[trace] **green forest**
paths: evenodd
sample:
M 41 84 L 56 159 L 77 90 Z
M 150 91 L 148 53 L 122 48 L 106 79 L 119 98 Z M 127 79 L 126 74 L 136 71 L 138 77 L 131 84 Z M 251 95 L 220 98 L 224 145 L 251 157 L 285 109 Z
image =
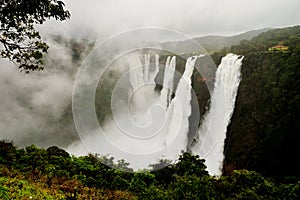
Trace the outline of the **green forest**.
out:
M 225 155 L 224 172 L 229 174 L 232 169 L 245 169 L 254 170 L 269 176 L 275 176 L 279 177 L 290 176 L 295 176 L 300 177 L 299 169 L 300 165 L 296 161 L 300 154 L 300 150 L 298 144 L 300 137 L 299 119 L 300 105 L 300 42 L 300 26 L 270 30 L 257 36 L 250 41 L 242 41 L 240 45 L 231 47 L 228 51 L 245 56 L 243 60 L 242 71 L 242 80 L 239 87 L 234 113 L 232 117 L 232 122 L 228 128 L 227 133 L 227 138 L 225 142 Z M 288 47 L 288 51 L 269 51 L 268 48 L 279 44 L 284 45 Z
M 171 163 L 167 167 L 159 169 L 160 165 L 167 161 L 165 159 L 151 165 L 152 169 L 158 169 L 152 171 L 140 171 L 137 173 L 130 173 L 130 169 L 124 160 L 116 161 L 111 157 L 98 157 L 95 155 L 90 155 L 79 157 L 71 156 L 65 151 L 55 146 L 44 149 L 39 148 L 33 145 L 23 148 L 16 148 L 12 142 L 6 141 L 0 141 L 0 168 L 1 172 L 0 183 L 0 199 L 298 199 L 300 195 L 300 181 L 295 177 L 289 177 L 279 180 L 270 177 L 264 176 L 254 171 L 242 170 L 235 170 L 231 174 L 218 177 L 209 176 L 203 159 L 196 155 L 192 155 L 186 152 L 181 155 L 176 163 Z M 114 165 L 121 169 L 126 169 L 127 172 L 121 171 L 109 167 L 106 165 Z

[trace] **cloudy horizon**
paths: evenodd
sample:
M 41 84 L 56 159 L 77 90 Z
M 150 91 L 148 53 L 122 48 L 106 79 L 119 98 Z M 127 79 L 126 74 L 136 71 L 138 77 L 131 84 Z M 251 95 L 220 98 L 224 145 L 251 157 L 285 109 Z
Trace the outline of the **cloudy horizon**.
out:
M 69 0 L 64 0 L 66 7 L 71 13 L 71 19 L 64 22 L 57 22 L 52 20 L 43 28 L 46 33 L 62 33 L 73 36 L 87 36 L 94 33 L 101 37 L 105 38 L 129 30 L 146 27 L 155 27 L 174 30 L 192 37 L 197 37 L 209 35 L 221 35 L 225 36 L 234 35 L 253 30 L 265 28 L 278 28 L 296 25 L 300 23 L 300 14 L 297 9 L 300 7 L 300 1 L 296 0 L 279 1 L 267 0 L 262 1 L 258 0 L 249 1 L 231 0 L 224 1 L 218 0 L 204 0 L 200 1 L 196 0 L 183 1 L 177 0 L 155 0 L 151 1 L 141 0 L 116 0 L 112 1 L 104 0 L 99 1 L 95 0 L 86 1 L 80 0 L 73 1 Z

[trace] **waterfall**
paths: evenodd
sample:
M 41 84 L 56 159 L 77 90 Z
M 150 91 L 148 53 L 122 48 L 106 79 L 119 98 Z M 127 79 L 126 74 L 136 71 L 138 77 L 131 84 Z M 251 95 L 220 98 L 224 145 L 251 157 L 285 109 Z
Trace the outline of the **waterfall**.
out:
M 151 64 L 149 55 L 141 56 L 135 54 L 126 56 L 129 69 L 120 79 L 114 88 L 111 100 L 112 101 L 113 119 L 106 121 L 102 129 L 98 129 L 88 135 L 80 141 L 86 146 L 82 146 L 77 142 L 68 147 L 68 151 L 77 153 L 86 151 L 82 150 L 87 147 L 89 152 L 113 156 L 116 160 L 123 159 L 130 163 L 134 170 L 149 168 L 149 164 L 157 163 L 159 159 L 177 160 L 182 150 L 187 151 L 187 145 L 189 126 L 189 117 L 191 114 L 191 78 L 197 56 L 194 56 L 187 59 L 185 70 L 178 83 L 174 98 L 172 98 L 174 83 L 174 77 L 176 62 L 176 56 L 167 58 L 164 72 L 163 89 L 159 92 L 155 90 L 155 78 L 159 72 L 159 56 L 155 55 L 155 63 Z
M 159 71 L 159 55 L 156 55 L 155 58 L 155 69 L 150 73 L 149 82 L 150 83 L 155 84 L 155 79 Z M 147 61 L 149 64 L 150 62 L 150 54 Z
M 241 79 L 241 66 L 243 57 L 238 56 L 233 54 L 229 54 L 222 58 L 221 63 L 217 69 L 216 74 L 214 86 L 214 90 L 211 97 L 211 102 L 210 109 L 204 118 L 203 122 L 200 127 L 198 131 L 198 139 L 191 149 L 194 154 L 198 154 L 207 161 L 205 161 L 207 166 L 208 170 L 211 175 L 221 175 L 222 171 L 221 170 L 224 158 L 224 142 L 226 135 L 227 127 L 230 122 L 231 116 L 233 112 L 237 93 L 239 84 Z
M 149 81 L 145 79 L 146 75 L 148 75 L 148 72 L 143 71 L 143 69 L 139 66 L 142 66 L 142 64 L 138 57 L 134 56 L 127 59 L 129 64 L 130 70 L 129 76 L 129 80 L 131 87 L 128 92 L 130 97 L 132 95 L 135 102 L 135 106 L 142 107 L 145 103 L 146 97 L 145 93 L 144 95 L 133 95 L 133 93 L 141 88 L 144 84 L 148 82 Z M 142 93 L 146 91 L 144 91 L 139 91 L 139 93 Z M 149 71 L 149 66 L 148 64 L 148 69 Z
M 168 116 L 167 116 L 170 120 L 169 128 L 167 133 L 166 146 L 171 144 L 176 146 L 177 149 L 169 150 L 167 154 L 174 158 L 180 154 L 182 150 L 185 151 L 187 150 L 188 139 L 189 123 L 189 117 L 191 114 L 191 97 L 192 99 L 191 92 L 192 88 L 191 83 L 191 77 L 193 73 L 194 67 L 197 57 L 198 56 L 192 56 L 187 59 L 183 75 L 179 81 L 175 94 L 175 96 L 172 100 L 169 107 L 168 112 Z
M 173 100 L 172 98 L 174 83 L 174 76 L 176 64 L 176 56 L 171 57 L 169 56 L 166 61 L 164 72 L 163 87 L 158 98 L 151 103 L 151 105 L 157 104 L 161 105 L 165 112 L 164 118 L 162 115 L 153 116 L 151 117 L 161 118 L 160 121 L 165 121 L 165 123 L 161 130 L 159 135 L 151 138 L 143 145 L 150 148 L 154 146 L 151 142 L 155 143 L 158 148 L 165 149 L 161 153 L 164 157 L 164 158 L 173 160 L 177 159 L 181 152 L 187 150 L 187 146 L 189 126 L 189 117 L 191 114 L 191 92 L 192 88 L 191 83 L 191 77 L 193 73 L 195 63 L 197 59 L 197 56 L 192 56 L 187 59 L 184 73 L 179 81 Z M 144 64 L 142 70 L 134 67 L 140 64 L 136 57 L 130 59 L 130 65 L 131 69 L 129 73 L 130 77 L 129 81 L 133 91 L 134 90 L 150 83 L 155 83 L 154 80 L 159 71 L 159 56 L 156 54 L 155 61 L 155 69 L 151 71 L 150 60 L 150 56 L 146 55 L 144 58 Z M 146 91 L 140 91 L 134 96 L 141 96 L 136 99 L 139 100 L 144 100 L 148 98 L 145 94 L 149 96 L 149 92 L 156 93 L 153 86 L 148 91 L 146 87 Z M 144 127 L 140 134 L 155 132 L 151 125 L 148 127 Z M 145 110 L 141 113 L 146 113 L 152 107 L 148 105 L 143 103 Z M 134 118 L 140 121 L 146 117 L 142 115 L 137 115 L 139 116 Z M 134 104 L 138 104 L 140 103 L 135 101 Z M 137 144 L 132 144 L 133 146 L 137 146 Z M 140 77 L 144 77 L 143 81 Z
M 174 56 L 173 55 L 172 60 L 170 56 L 168 56 L 167 59 L 165 66 L 164 76 L 163 83 L 163 87 L 161 91 L 161 99 L 163 106 L 165 109 L 166 110 L 169 105 L 170 104 L 173 90 L 174 73 L 176 64 L 176 57 Z
M 143 77 L 146 84 L 149 80 L 150 78 L 150 70 L 149 72 L 150 66 L 150 55 L 144 55 L 145 62 L 144 69 Z
M 114 119 L 106 121 L 102 132 L 98 130 L 85 137 L 82 141 L 89 149 L 89 152 L 97 153 L 101 155 L 105 155 L 109 154 L 116 159 L 124 159 L 131 164 L 131 167 L 136 170 L 146 168 L 152 163 L 156 163 L 161 158 L 172 160 L 176 160 L 180 154 L 188 149 L 189 121 L 192 111 L 191 103 L 192 95 L 191 77 L 193 73 L 195 62 L 199 56 L 192 56 L 187 59 L 184 72 L 178 83 L 177 88 L 174 88 L 174 77 L 176 62 L 176 56 L 166 58 L 162 89 L 159 93 L 155 89 L 155 80 L 160 71 L 159 68 L 159 56 L 155 55 L 155 61 L 152 65 L 150 55 L 146 55 L 142 57 L 135 55 L 128 58 L 129 69 L 128 73 L 121 78 L 116 86 L 112 98 L 112 105 L 114 109 Z M 233 54 L 229 54 L 223 58 L 216 72 L 214 87 L 211 97 L 211 102 L 210 109 L 204 117 L 203 121 L 198 130 L 198 137 L 194 143 L 189 147 L 194 154 L 198 154 L 202 158 L 206 159 L 206 163 L 209 173 L 213 175 L 220 175 L 223 159 L 224 140 L 226 136 L 226 130 L 233 112 L 238 88 L 241 77 L 241 64 L 243 58 Z M 77 143 L 69 148 L 69 152 L 77 152 L 80 147 Z M 171 96 L 175 93 L 174 97 Z

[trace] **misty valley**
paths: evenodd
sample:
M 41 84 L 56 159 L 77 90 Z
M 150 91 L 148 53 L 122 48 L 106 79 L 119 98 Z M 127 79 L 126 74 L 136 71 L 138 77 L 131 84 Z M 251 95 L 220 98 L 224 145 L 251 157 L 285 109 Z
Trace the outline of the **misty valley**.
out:
M 0 10 L 0 53 L 0 92 L 1 96 L 0 113 L 0 199 L 300 199 L 300 164 L 296 161 L 300 155 L 299 140 L 300 86 L 300 26 L 258 29 L 228 36 L 204 36 L 191 38 L 170 29 L 145 28 L 132 30 L 99 40 L 92 31 L 85 36 L 78 32 L 78 36 L 61 33 L 43 33 L 41 26 L 46 19 L 65 21 L 72 16 L 65 8 L 65 1 L 27 1 L 5 1 Z

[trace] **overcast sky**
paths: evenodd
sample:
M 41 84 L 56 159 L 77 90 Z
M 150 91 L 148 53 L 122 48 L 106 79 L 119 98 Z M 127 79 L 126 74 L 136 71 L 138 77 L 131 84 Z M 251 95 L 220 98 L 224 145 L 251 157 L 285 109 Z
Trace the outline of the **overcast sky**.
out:
M 72 18 L 67 22 L 60 23 L 55 25 L 55 29 L 51 28 L 50 31 L 63 31 L 69 34 L 77 34 L 92 30 L 104 36 L 109 36 L 135 28 L 148 27 L 159 27 L 177 30 L 191 36 L 216 35 L 230 35 L 239 33 L 254 29 L 258 29 L 266 27 L 282 27 L 300 24 L 300 0 L 203 0 L 65 0 L 66 6 L 72 14 Z

